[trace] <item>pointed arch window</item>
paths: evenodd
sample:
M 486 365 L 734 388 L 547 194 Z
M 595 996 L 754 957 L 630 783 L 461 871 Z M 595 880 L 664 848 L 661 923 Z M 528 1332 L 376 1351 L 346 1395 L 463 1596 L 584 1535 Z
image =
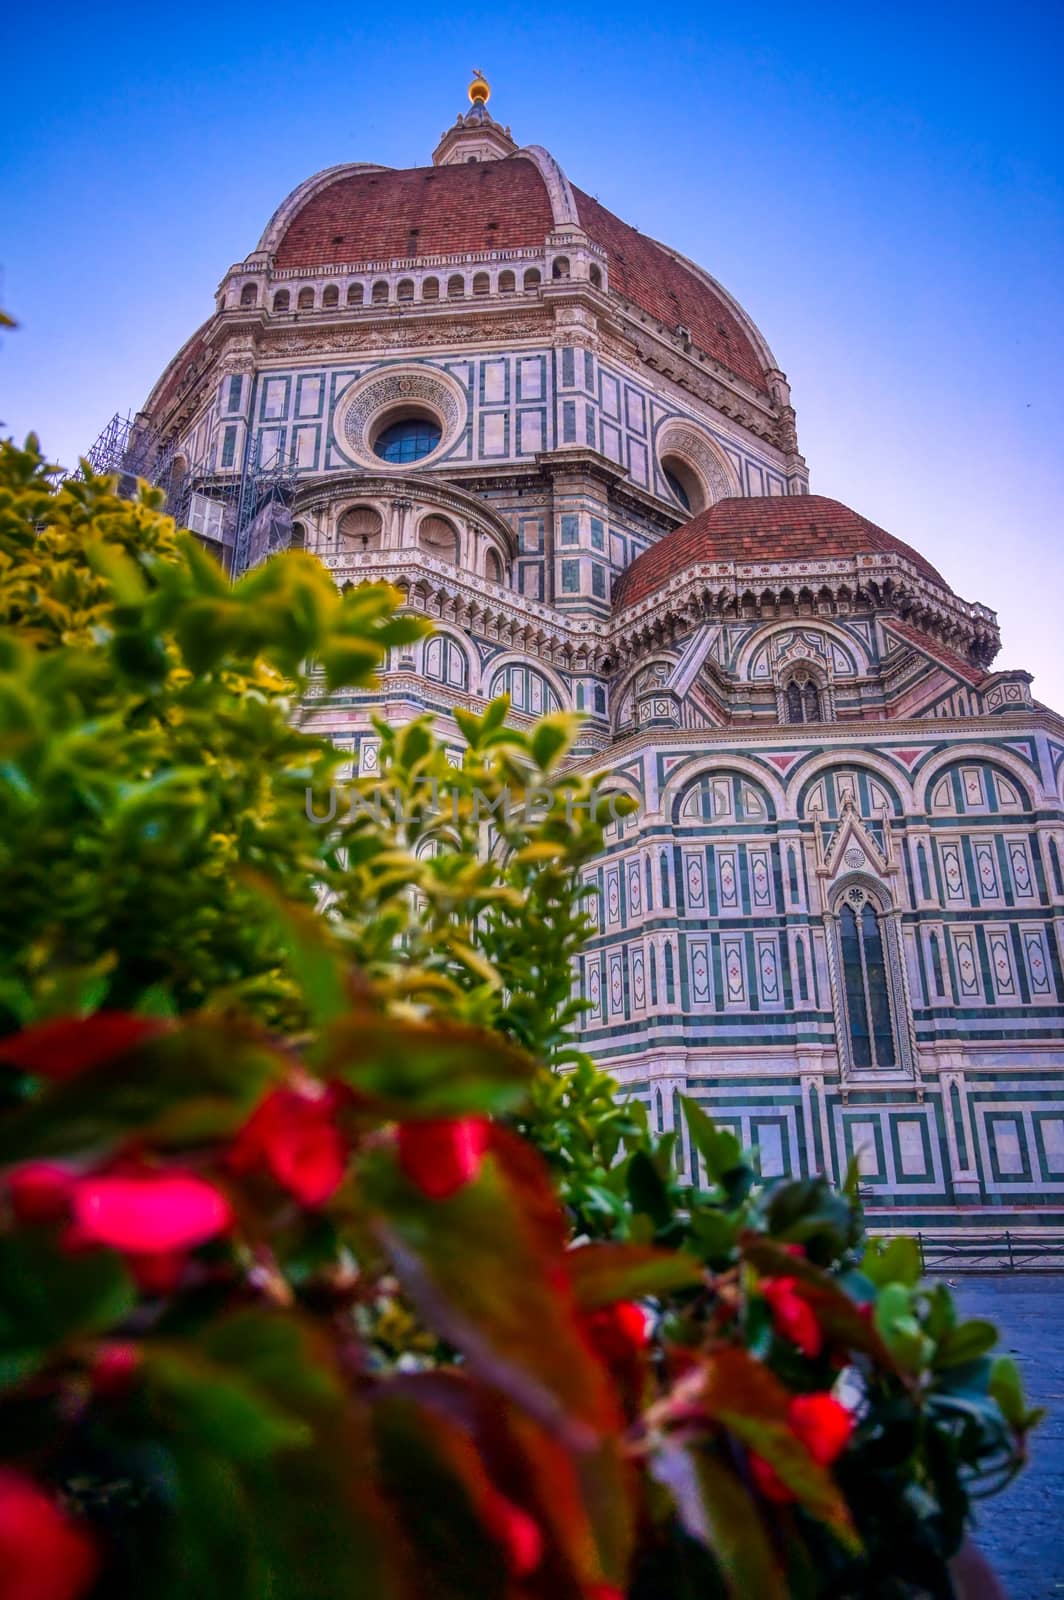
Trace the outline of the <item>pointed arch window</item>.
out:
M 856 1070 L 893 1069 L 899 1064 L 892 1001 L 892 984 L 888 966 L 887 931 L 882 913 L 862 887 L 855 886 L 848 890 L 838 912 L 838 925 L 845 1018 L 851 1067 Z
M 825 702 L 819 685 L 808 673 L 799 673 L 792 678 L 783 691 L 783 708 L 785 721 L 789 724 L 819 723 L 825 720 Z

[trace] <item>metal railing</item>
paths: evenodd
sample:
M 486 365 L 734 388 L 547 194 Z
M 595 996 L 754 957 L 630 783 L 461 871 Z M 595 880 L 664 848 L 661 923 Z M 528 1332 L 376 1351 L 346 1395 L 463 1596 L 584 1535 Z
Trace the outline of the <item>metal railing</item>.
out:
M 968 1238 L 948 1238 L 919 1232 L 915 1234 L 924 1270 L 932 1273 L 1064 1271 L 1064 1239 L 1034 1237 L 1006 1230 L 998 1235 L 982 1234 Z

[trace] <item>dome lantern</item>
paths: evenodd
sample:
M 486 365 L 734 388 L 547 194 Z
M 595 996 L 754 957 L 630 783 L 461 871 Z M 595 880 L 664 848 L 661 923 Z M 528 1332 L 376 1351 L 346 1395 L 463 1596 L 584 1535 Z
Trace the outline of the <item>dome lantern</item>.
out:
M 473 76 L 467 92 L 471 107 L 467 114 L 460 113 L 454 125 L 444 133 L 433 155 L 433 163 L 437 166 L 502 159 L 518 150 L 509 129 L 496 122 L 487 110 L 487 103 L 491 95 L 491 88 L 480 69 L 473 69 Z

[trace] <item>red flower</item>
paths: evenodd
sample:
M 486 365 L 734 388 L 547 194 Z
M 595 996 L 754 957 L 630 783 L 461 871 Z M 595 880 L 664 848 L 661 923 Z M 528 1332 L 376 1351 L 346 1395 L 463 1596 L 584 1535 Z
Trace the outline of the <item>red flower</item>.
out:
M 233 1171 L 246 1172 L 264 1165 L 278 1182 L 306 1207 L 323 1205 L 343 1182 L 347 1159 L 347 1146 L 334 1121 L 336 1098 L 330 1090 L 313 1093 L 291 1089 L 277 1089 L 268 1094 L 236 1137 L 228 1159 Z
M 101 1011 L 85 1018 L 63 1018 L 41 1024 L 0 1041 L 0 1061 L 29 1073 L 57 1080 L 63 1080 L 127 1052 L 144 1039 L 162 1031 L 166 1025 L 158 1020 L 119 1012 Z
M 99 1564 L 96 1549 L 90 1537 L 31 1479 L 9 1469 L 0 1469 L 0 1600 L 77 1600 L 93 1583 Z
M 91 1376 L 94 1392 L 103 1398 L 115 1398 L 126 1394 L 132 1386 L 137 1373 L 142 1363 L 142 1353 L 138 1344 L 128 1341 L 112 1341 L 101 1345 L 95 1353 L 91 1367 Z
M 74 1184 L 72 1197 L 74 1221 L 72 1243 L 105 1245 L 132 1255 L 155 1256 L 188 1250 L 230 1229 L 233 1214 L 225 1196 L 209 1182 L 190 1174 L 162 1172 L 140 1176 L 83 1177 Z
M 789 1339 L 808 1357 L 813 1358 L 820 1354 L 823 1344 L 823 1333 L 812 1309 L 797 1291 L 798 1280 L 792 1277 L 763 1279 L 760 1287 L 762 1294 L 769 1305 L 775 1329 L 780 1335 Z
M 586 1334 L 596 1353 L 607 1367 L 627 1366 L 634 1357 L 641 1357 L 649 1342 L 647 1315 L 636 1302 L 621 1302 L 583 1315 L 582 1322 Z
M 31 1224 L 55 1223 L 65 1220 L 69 1215 L 74 1175 L 67 1169 L 55 1163 L 31 1161 L 18 1166 L 9 1173 L 6 1184 L 13 1214 L 19 1222 Z
M 508 1571 L 514 1577 L 520 1579 L 534 1572 L 542 1560 L 543 1544 L 541 1530 L 531 1515 L 490 1486 L 481 1503 L 481 1517 L 492 1538 L 502 1547 Z
M 832 1465 L 848 1443 L 854 1429 L 854 1420 L 851 1412 L 827 1392 L 793 1396 L 788 1407 L 788 1425 L 793 1434 L 801 1441 L 814 1461 L 825 1468 Z M 749 1462 L 752 1478 L 765 1499 L 778 1503 L 792 1502 L 796 1497 L 768 1462 L 755 1453 L 751 1453 Z
M 824 1466 L 830 1466 L 847 1446 L 854 1429 L 854 1419 L 852 1413 L 829 1393 L 815 1393 L 795 1396 L 790 1403 L 788 1418 L 791 1428 L 802 1441 L 815 1461 Z
M 490 1125 L 485 1118 L 458 1118 L 454 1119 L 428 1119 L 400 1124 L 398 1132 L 398 1150 L 400 1166 L 407 1178 L 427 1197 L 435 1200 L 448 1198 L 478 1176 L 490 1136 Z

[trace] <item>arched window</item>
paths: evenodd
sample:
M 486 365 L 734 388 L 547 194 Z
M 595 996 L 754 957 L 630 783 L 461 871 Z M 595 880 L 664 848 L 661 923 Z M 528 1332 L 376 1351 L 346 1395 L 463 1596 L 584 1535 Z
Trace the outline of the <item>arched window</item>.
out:
M 385 280 L 378 280 L 372 285 L 371 298 L 372 304 L 387 304 L 389 296 L 388 285 Z
M 783 692 L 783 697 L 786 723 L 793 724 L 817 723 L 824 720 L 824 703 L 819 685 L 809 673 L 803 670 L 793 676 Z
M 570 275 L 570 264 L 569 259 L 563 256 L 555 257 L 552 267 L 552 279 L 557 280 L 569 279 Z
M 463 690 L 468 690 L 468 664 L 464 652 L 456 642 L 445 635 L 436 635 L 425 644 L 422 657 L 422 671 L 427 678 Z
M 863 889 L 854 887 L 848 891 L 839 911 L 839 931 L 845 1006 L 851 1064 L 854 1069 L 893 1068 L 897 1062 L 882 916 Z
M 504 581 L 503 565 L 499 553 L 492 548 L 488 548 L 485 560 L 485 576 L 491 581 L 501 585 Z
M 686 459 L 670 451 L 662 456 L 660 465 L 669 492 L 684 510 L 694 516 L 706 508 L 708 497 L 699 474 Z
M 400 280 L 397 286 L 397 300 L 401 302 L 411 302 L 414 298 L 414 284 L 412 279 L 405 278 Z
M 333 308 L 338 306 L 339 302 L 339 290 L 338 286 L 334 284 L 330 284 L 323 290 L 322 303 L 323 307 L 328 308 Z
M 590 265 L 589 274 L 591 285 L 597 289 L 602 289 L 603 283 L 601 269 L 596 265 Z
M 360 282 L 348 284 L 346 298 L 348 306 L 358 306 L 363 304 L 364 298 L 364 285 Z
M 937 933 L 932 931 L 929 938 L 932 969 L 934 982 L 935 994 L 937 998 L 944 998 L 946 993 L 940 943 Z
M 525 292 L 533 292 L 539 288 L 541 284 L 541 274 L 538 269 L 532 268 L 525 271 L 523 281 L 523 287 Z
M 662 892 L 662 906 L 667 910 L 670 906 L 670 894 L 669 863 L 668 854 L 663 851 L 660 856 L 660 872 Z
M 284 289 L 276 292 L 273 299 L 273 311 L 276 313 L 288 312 L 290 307 L 290 294 L 288 290 Z
M 315 301 L 314 289 L 310 287 L 305 287 L 299 290 L 297 301 L 297 309 L 302 310 L 313 310 Z
M 498 289 L 501 294 L 513 294 L 516 290 L 516 281 L 515 274 L 511 271 L 505 271 L 500 274 L 498 282 Z
M 440 297 L 440 289 L 439 280 L 435 277 L 429 277 L 423 280 L 422 289 L 422 301 L 438 301 Z
M 465 290 L 464 279 L 459 275 L 453 275 L 448 279 L 447 288 L 447 295 L 448 299 L 460 299 L 464 297 Z
M 258 287 L 253 283 L 247 283 L 242 287 L 240 298 L 240 306 L 244 308 L 256 307 L 258 300 Z
M 457 564 L 458 554 L 458 537 L 455 529 L 450 522 L 441 516 L 431 515 L 422 520 L 418 527 L 418 545 L 434 558 L 453 564 Z
M 490 294 L 490 279 L 488 274 L 482 272 L 474 275 L 473 282 L 473 295 L 482 297 Z
M 346 511 L 340 519 L 338 530 L 339 547 L 346 553 L 358 554 L 364 551 L 380 549 L 382 541 L 382 519 L 379 513 L 371 507 L 360 506 Z
M 305 525 L 299 522 L 294 522 L 292 526 L 291 545 L 291 549 L 302 550 L 306 548 L 306 532 Z

